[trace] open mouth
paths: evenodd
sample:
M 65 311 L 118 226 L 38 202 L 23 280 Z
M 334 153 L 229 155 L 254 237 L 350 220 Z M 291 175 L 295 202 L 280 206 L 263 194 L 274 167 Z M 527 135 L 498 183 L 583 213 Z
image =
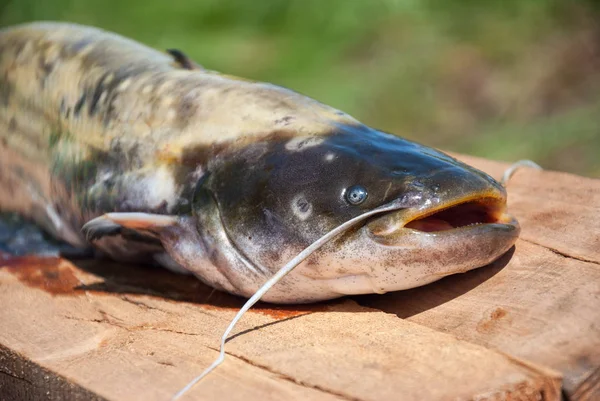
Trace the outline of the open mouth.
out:
M 438 232 L 489 224 L 513 224 L 513 218 L 506 213 L 506 202 L 502 199 L 491 197 L 484 197 L 476 199 L 465 199 L 433 209 L 417 211 L 413 210 L 401 210 L 372 220 L 368 225 L 373 234 L 384 236 L 397 233 L 399 229 L 408 229 L 427 233 Z
M 464 227 L 495 223 L 506 223 L 506 218 L 504 212 L 505 207 L 504 203 L 492 198 L 485 198 L 477 200 L 462 203 L 439 210 L 435 210 L 423 215 L 417 217 L 407 222 L 403 227 L 425 232 L 433 232 L 449 230 Z

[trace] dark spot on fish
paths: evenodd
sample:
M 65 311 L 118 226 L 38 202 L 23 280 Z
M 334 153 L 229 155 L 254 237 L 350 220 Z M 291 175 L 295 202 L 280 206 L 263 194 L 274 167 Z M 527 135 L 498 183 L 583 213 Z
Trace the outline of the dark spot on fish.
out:
M 49 62 L 45 60 L 43 56 L 39 56 L 39 70 L 41 74 L 41 76 L 39 80 L 40 86 L 42 89 L 45 87 L 48 77 L 52 72 L 55 66 L 54 62 Z
M 177 49 L 167 49 L 166 52 L 172 56 L 177 64 L 183 69 L 192 70 L 203 70 L 203 67 L 193 61 L 186 55 L 181 51 Z
M 89 104 L 88 115 L 91 116 L 96 113 L 99 100 L 105 88 L 104 83 L 108 75 L 106 72 L 100 79 L 94 90 Z
M 66 101 L 64 97 L 60 99 L 62 100 L 61 101 L 59 109 L 59 113 L 62 115 L 64 115 L 66 110 Z
M 86 94 L 82 94 L 78 101 L 76 103 L 73 110 L 74 111 L 74 115 L 75 117 L 79 117 L 81 110 L 85 102 L 86 96 Z
M 17 122 L 15 117 L 13 115 L 10 120 L 8 126 L 8 130 L 9 132 L 13 132 L 16 131 L 17 127 Z
M 105 105 L 102 120 L 103 125 L 106 127 L 117 117 L 117 110 L 114 103 L 120 94 L 117 89 L 122 82 L 136 73 L 129 68 L 122 68 L 114 72 L 113 78 L 110 82 L 103 82 L 104 90 L 106 94 Z

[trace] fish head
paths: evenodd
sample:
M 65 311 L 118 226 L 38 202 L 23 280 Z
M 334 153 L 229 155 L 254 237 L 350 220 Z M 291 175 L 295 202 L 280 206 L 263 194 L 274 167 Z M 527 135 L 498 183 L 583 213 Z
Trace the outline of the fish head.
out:
M 432 148 L 360 125 L 337 127 L 326 135 L 272 137 L 247 145 L 215 160 L 196 190 L 194 205 L 197 228 L 207 244 L 213 263 L 228 274 L 236 293 L 251 296 L 261 284 L 297 254 L 333 229 L 358 216 L 374 212 L 318 249 L 264 296 L 265 301 L 288 303 L 307 302 L 333 298 L 348 294 L 381 293 L 420 286 L 448 275 L 483 266 L 498 258 L 514 244 L 519 233 L 518 223 L 506 211 L 506 191 L 496 180 L 484 173 Z M 378 214 L 383 205 L 394 205 Z

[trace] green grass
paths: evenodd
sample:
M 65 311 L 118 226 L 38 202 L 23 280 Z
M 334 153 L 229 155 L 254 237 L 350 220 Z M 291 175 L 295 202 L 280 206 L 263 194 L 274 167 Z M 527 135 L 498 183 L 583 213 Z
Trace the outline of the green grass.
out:
M 548 168 L 600 177 L 600 40 L 600 9 L 595 2 L 559 0 L 503 0 L 450 2 L 446 0 L 238 0 L 0 0 L 0 21 L 0 25 L 36 20 L 63 20 L 98 26 L 131 37 L 160 49 L 179 48 L 207 68 L 286 86 L 350 113 L 370 125 L 441 148 L 510 161 L 530 157 Z

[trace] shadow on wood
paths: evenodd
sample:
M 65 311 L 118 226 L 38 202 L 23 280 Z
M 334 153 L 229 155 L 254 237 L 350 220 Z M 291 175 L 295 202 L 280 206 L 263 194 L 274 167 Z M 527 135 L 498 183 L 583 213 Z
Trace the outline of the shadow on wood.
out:
M 119 295 L 145 295 L 178 302 L 187 302 L 219 309 L 239 310 L 246 300 L 240 297 L 214 289 L 203 283 L 193 276 L 176 274 L 163 268 L 147 265 L 124 264 L 105 260 L 82 260 L 68 261 L 57 257 L 15 256 L 0 253 L 0 265 L 29 287 L 41 289 L 53 295 L 79 295 L 85 292 L 101 293 Z M 301 305 L 277 305 L 260 302 L 250 311 L 266 314 L 278 319 L 282 319 L 309 312 L 326 311 L 328 306 L 334 305 L 337 301 L 332 301 Z M 80 269 L 98 278 L 93 283 L 83 284 L 75 275 L 73 268 Z

